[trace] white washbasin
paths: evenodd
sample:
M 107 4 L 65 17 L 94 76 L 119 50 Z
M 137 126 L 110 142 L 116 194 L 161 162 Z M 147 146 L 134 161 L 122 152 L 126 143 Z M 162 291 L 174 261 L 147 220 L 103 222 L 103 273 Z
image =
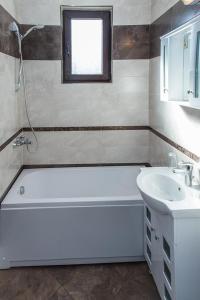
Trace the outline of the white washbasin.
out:
M 187 194 L 185 185 L 178 180 L 176 180 L 176 176 L 168 169 L 156 168 L 151 168 L 151 170 L 143 171 L 142 170 L 140 174 L 137 179 L 137 184 L 140 191 L 144 200 L 149 206 L 163 214 L 169 213 L 169 202 L 178 202 L 182 201 L 186 199 L 186 194 Z

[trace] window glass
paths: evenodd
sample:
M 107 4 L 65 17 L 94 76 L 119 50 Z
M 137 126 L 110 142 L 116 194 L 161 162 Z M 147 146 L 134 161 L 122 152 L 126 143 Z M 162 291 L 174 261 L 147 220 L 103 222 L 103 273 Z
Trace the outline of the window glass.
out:
M 80 10 L 76 9 L 63 10 L 63 83 L 95 82 L 111 82 L 111 70 L 112 72 L 111 64 L 112 26 L 112 9 L 107 8 L 100 10 L 92 9 L 88 10 L 84 9 Z
M 71 32 L 72 54 L 72 74 L 102 74 L 103 72 L 102 66 L 103 66 L 102 62 L 103 58 L 103 24 L 102 20 L 95 20 L 89 19 L 91 20 L 71 19 Z

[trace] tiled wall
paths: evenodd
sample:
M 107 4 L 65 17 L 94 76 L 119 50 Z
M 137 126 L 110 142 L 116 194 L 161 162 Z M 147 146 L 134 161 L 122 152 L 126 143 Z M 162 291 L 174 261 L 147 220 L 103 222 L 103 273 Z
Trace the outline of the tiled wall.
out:
M 119 60 L 113 62 L 113 83 L 109 84 L 102 83 L 94 84 L 89 83 L 83 84 L 61 84 L 61 61 L 26 61 L 25 66 L 26 66 L 27 82 L 29 101 L 29 108 L 32 122 L 35 127 L 45 127 L 95 126 L 114 126 L 148 125 L 148 82 L 149 60 Z
M 151 23 L 152 23 L 156 20 L 162 15 L 169 9 L 179 1 L 177 0 L 152 0 L 151 3 Z
M 12 17 L 16 18 L 16 9 L 15 0 L 0 0 L 0 4 Z
M 10 33 L 8 29 L 9 24 L 15 16 L 14 1 L 4 1 L 0 0 L 0 33 L 1 37 L 0 48 L 0 107 L 1 111 L 0 124 L 0 198 L 10 183 L 17 173 L 21 166 L 22 162 L 22 149 L 13 149 L 12 145 L 12 141 L 9 142 L 9 140 L 21 127 L 20 121 L 19 104 L 15 90 L 15 73 L 18 62 L 16 50 L 16 42 L 14 38 Z M 1 4 L 5 6 L 9 11 L 11 15 L 1 6 Z
M 24 163 L 37 165 L 38 164 L 74 164 L 99 164 L 122 163 L 130 163 L 147 162 L 149 147 L 149 134 L 148 130 L 114 130 L 116 131 L 108 130 L 104 131 L 83 131 L 51 132 L 37 132 L 40 148 L 35 154 L 30 154 L 26 151 L 24 154 Z
M 151 132 L 150 132 L 149 136 L 150 146 L 150 162 L 152 166 L 168 166 L 170 165 L 170 161 L 168 155 L 169 152 L 172 152 L 176 154 L 178 159 L 181 161 L 181 160 L 185 161 L 189 161 L 194 162 L 191 158 L 186 155 L 181 151 L 177 150 L 178 149 L 172 146 L 167 142 L 160 138 L 156 135 Z
M 170 1 L 164 0 L 162 1 L 152 1 L 152 20 L 159 17 L 153 24 L 150 29 L 151 33 L 151 48 L 150 71 L 150 126 L 171 140 L 179 146 L 183 147 L 197 156 L 200 157 L 200 145 L 199 141 L 200 125 L 200 110 L 197 110 L 180 106 L 174 103 L 160 102 L 160 43 L 159 36 L 180 25 L 200 13 L 200 10 L 198 6 L 188 7 L 184 6 L 180 1 Z M 168 160 L 168 154 L 169 150 L 174 150 L 181 159 L 182 157 L 182 153 L 174 148 L 158 137 L 151 133 L 150 138 L 150 161 L 153 165 L 166 164 Z M 159 11 L 163 15 L 159 16 Z M 183 159 L 188 160 L 188 156 Z M 172 7 L 171 4 L 176 4 Z M 170 9 L 166 11 L 169 7 L 171 7 Z
M 56 1 L 29 1 L 17 0 L 18 17 L 21 24 L 41 24 L 48 25 L 44 30 L 33 33 L 26 41 L 24 45 L 24 54 L 26 59 L 25 66 L 27 76 L 28 100 L 31 119 L 34 127 L 41 127 L 118 126 L 145 126 L 149 124 L 148 104 L 149 52 L 149 38 L 150 0 L 130 0 L 116 1 L 112 0 Z M 114 29 L 113 34 L 113 83 L 62 84 L 61 79 L 61 36 L 60 5 L 100 5 L 113 6 Z M 116 132 L 111 130 L 94 132 L 88 130 L 77 132 L 42 132 L 38 133 L 40 148 L 36 154 L 25 153 L 24 164 L 57 163 L 107 163 L 148 162 L 148 131 L 125 130 Z M 24 127 L 28 125 L 25 118 Z
M 37 24 L 56 25 L 60 25 L 60 5 L 85 6 L 113 6 L 114 11 L 113 20 L 114 25 L 141 25 L 150 23 L 150 11 L 151 1 L 147 0 L 82 0 L 27 0 L 14 0 L 17 5 L 18 21 L 23 24 Z
M 200 111 L 181 107 L 175 104 L 160 102 L 159 74 L 160 64 L 160 35 L 184 22 L 198 13 L 196 9 L 183 6 L 180 1 L 128 0 L 120 1 L 108 0 L 60 1 L 48 0 L 38 1 L 27 0 L 5 1 L 0 1 L 10 14 L 0 5 L 0 32 L 1 36 L 0 51 L 0 104 L 3 117 L 0 120 L 0 197 L 20 168 L 22 163 L 27 165 L 50 164 L 78 164 L 129 163 L 150 162 L 154 165 L 167 164 L 167 152 L 174 149 L 180 158 L 197 160 L 200 155 L 200 147 L 197 139 L 200 128 Z M 61 84 L 61 41 L 60 8 L 62 4 L 89 5 L 113 5 L 114 17 L 113 58 L 113 83 L 85 84 Z M 15 37 L 9 32 L 8 27 L 13 18 L 17 18 L 23 24 L 22 31 L 32 24 L 41 23 L 48 26 L 39 32 L 34 32 L 29 38 L 24 46 L 26 62 L 25 66 L 28 96 L 28 107 L 33 125 L 37 130 L 40 149 L 35 153 L 29 154 L 25 148 L 22 162 L 22 149 L 12 149 L 12 137 L 23 127 L 28 126 L 24 110 L 23 97 L 21 93 L 16 94 L 15 90 L 16 74 L 19 63 Z M 31 132 L 26 132 L 27 136 L 31 136 Z M 153 24 L 149 27 L 151 17 Z M 150 59 L 150 75 L 149 72 L 149 55 Z M 153 128 L 150 132 L 149 125 Z

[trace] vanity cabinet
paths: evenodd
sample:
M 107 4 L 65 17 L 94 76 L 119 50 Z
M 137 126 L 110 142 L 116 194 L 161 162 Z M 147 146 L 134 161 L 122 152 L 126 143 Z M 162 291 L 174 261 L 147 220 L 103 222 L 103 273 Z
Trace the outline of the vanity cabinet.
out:
M 144 248 L 145 257 L 160 294 L 162 300 L 200 300 L 200 217 L 190 218 L 183 217 L 175 218 L 170 215 L 162 215 L 145 205 L 144 216 Z

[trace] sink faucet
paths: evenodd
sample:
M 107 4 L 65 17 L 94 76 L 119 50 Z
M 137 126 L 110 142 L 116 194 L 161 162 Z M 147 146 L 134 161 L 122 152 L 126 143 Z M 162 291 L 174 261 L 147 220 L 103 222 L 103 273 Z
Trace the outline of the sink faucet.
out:
M 185 174 L 185 184 L 190 187 L 192 186 L 193 172 L 193 164 L 190 162 L 183 162 L 183 161 L 178 163 L 178 168 L 174 168 L 173 171 L 173 173 L 180 174 Z

